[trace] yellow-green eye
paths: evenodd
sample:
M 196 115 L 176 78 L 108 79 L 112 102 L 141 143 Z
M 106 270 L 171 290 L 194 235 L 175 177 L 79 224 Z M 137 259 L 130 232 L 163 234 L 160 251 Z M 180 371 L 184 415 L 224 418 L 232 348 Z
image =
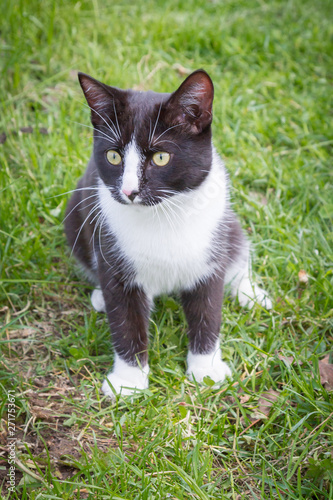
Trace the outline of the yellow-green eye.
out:
M 153 155 L 153 161 L 155 164 L 156 165 L 162 167 L 168 164 L 170 160 L 170 154 L 166 152 L 158 152 Z
M 117 151 L 112 150 L 108 150 L 106 154 L 108 162 L 113 165 L 118 165 L 121 163 L 122 159 L 120 155 Z

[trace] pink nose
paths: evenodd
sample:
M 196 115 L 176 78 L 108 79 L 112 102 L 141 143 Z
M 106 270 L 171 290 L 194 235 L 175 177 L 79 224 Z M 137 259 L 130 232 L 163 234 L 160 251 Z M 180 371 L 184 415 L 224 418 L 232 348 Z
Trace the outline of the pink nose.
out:
M 135 190 L 130 190 L 122 189 L 122 191 L 129 199 L 129 200 L 133 202 L 136 197 L 139 193 L 139 191 Z

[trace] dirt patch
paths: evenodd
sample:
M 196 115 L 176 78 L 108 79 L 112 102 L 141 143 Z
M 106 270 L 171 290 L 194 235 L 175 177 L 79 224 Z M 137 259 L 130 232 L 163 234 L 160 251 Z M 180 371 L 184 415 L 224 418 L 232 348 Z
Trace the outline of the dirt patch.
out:
M 16 465 L 15 482 L 17 487 L 23 477 L 31 476 L 32 480 L 42 483 L 47 481 L 48 473 L 60 480 L 68 480 L 80 471 L 81 466 L 84 467 L 94 451 L 98 450 L 103 453 L 118 447 L 118 443 L 113 434 L 112 423 L 96 417 L 93 408 L 89 417 L 80 413 L 80 404 L 82 396 L 79 391 L 66 377 L 59 375 L 35 379 L 35 388 L 26 390 L 17 407 L 17 415 L 15 435 Z M 2 483 L 3 493 L 8 492 L 8 483 L 9 438 L 7 421 L 2 418 L 0 430 L 0 465 L 6 469 L 0 468 L 0 484 Z M 22 409 L 22 402 L 26 409 Z

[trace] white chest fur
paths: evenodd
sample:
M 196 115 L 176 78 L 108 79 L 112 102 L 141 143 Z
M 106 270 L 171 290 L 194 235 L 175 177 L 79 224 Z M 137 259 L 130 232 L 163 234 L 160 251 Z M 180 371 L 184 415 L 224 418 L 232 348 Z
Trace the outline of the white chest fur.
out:
M 114 200 L 105 185 L 101 184 L 99 191 L 100 202 L 108 228 L 116 236 L 120 250 L 132 265 L 136 272 L 135 282 L 144 288 L 147 294 L 152 297 L 164 293 L 169 293 L 181 289 L 190 289 L 198 281 L 206 278 L 215 270 L 210 258 L 213 246 L 214 231 L 225 212 L 228 194 L 227 181 L 224 167 L 216 152 L 214 151 L 212 168 L 205 181 L 196 190 L 171 197 L 170 200 L 154 207 L 148 207 L 134 204 L 128 205 L 122 205 Z

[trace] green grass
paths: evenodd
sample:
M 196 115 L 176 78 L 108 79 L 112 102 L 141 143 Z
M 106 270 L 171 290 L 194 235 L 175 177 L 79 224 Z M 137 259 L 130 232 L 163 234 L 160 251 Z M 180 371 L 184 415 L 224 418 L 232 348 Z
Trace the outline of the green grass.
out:
M 1 108 L 0 133 L 6 133 L 6 141 L 0 145 L 0 255 L 0 391 L 2 395 L 0 430 L 0 465 L 7 467 L 8 389 L 15 390 L 16 479 L 20 483 L 12 494 L 6 490 L 6 471 L 0 468 L 2 498 L 31 499 L 169 499 L 333 499 L 332 446 L 333 442 L 332 393 L 320 380 L 318 362 L 330 353 L 333 339 L 332 296 L 333 199 L 332 184 L 332 2 L 323 0 L 163 1 L 126 1 L 2 0 L 0 27 Z M 100 396 L 102 377 L 112 364 L 112 347 L 105 317 L 91 310 L 88 286 L 70 258 L 61 226 L 68 194 L 85 168 L 93 144 L 89 124 L 89 115 L 75 75 L 79 69 L 117 87 L 173 91 L 180 83 L 182 69 L 193 70 L 204 67 L 215 82 L 214 143 L 227 163 L 233 187 L 232 201 L 255 248 L 254 268 L 275 301 L 271 314 L 257 308 L 248 312 L 226 298 L 221 333 L 224 359 L 233 367 L 234 379 L 220 388 L 197 387 L 185 378 L 186 324 L 178 302 L 172 298 L 160 298 L 151 321 L 150 364 L 150 388 L 142 395 L 109 403 Z M 258 418 L 259 399 L 272 390 L 278 393 L 267 417 Z M 308 284 L 299 284 L 298 271 L 306 270 Z M 22 127 L 32 127 L 32 133 L 21 132 Z

